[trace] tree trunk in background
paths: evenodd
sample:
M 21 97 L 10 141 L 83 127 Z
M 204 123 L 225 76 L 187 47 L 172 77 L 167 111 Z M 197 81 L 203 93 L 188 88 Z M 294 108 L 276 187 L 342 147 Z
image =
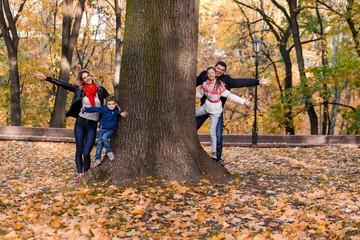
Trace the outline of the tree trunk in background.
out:
M 336 122 L 338 111 L 339 106 L 338 104 L 334 104 L 332 108 L 332 113 L 330 119 L 330 124 L 329 128 L 328 135 L 333 135 L 335 134 L 335 130 Z M 340 90 L 336 87 L 335 86 L 334 97 L 334 103 L 339 103 L 340 101 L 341 93 L 340 95 Z
M 291 34 L 290 33 L 290 28 L 287 28 L 283 35 L 282 36 L 281 43 L 279 47 L 280 52 L 284 62 L 285 68 L 285 76 L 284 80 L 285 86 L 285 120 L 285 124 L 286 134 L 295 135 L 295 131 L 293 121 L 293 112 L 291 104 L 291 99 L 292 79 L 292 63 L 290 53 L 291 53 L 291 49 L 287 49 L 288 41 Z
M 320 116 L 322 116 L 321 128 L 320 131 L 322 135 L 326 135 L 330 126 L 329 104 L 328 90 L 329 90 L 327 85 L 324 81 L 322 90 L 320 93 L 321 98 L 323 99 L 322 102 L 323 107 L 322 109 L 322 113 L 320 110 Z M 327 55 L 327 53 L 326 48 L 327 50 L 326 36 L 324 32 L 324 28 L 322 19 L 319 7 L 319 5 L 316 1 L 316 15 L 318 20 L 319 26 L 319 31 L 321 42 L 320 40 L 321 56 L 321 62 L 322 66 L 328 66 Z M 323 76 L 322 74 L 323 79 L 326 79 L 326 73 L 323 72 Z
M 116 159 L 111 163 L 107 161 L 99 167 L 92 169 L 93 177 L 104 177 L 114 184 L 122 184 L 135 179 L 149 176 L 162 179 L 184 181 L 197 181 L 203 178 L 218 180 L 230 176 L 229 172 L 209 157 L 200 144 L 198 138 L 195 123 L 195 87 L 198 35 L 198 22 L 199 0 L 154 0 L 150 1 L 136 0 L 128 0 L 127 4 L 126 25 L 122 58 L 119 96 L 121 107 L 129 112 L 129 116 L 125 119 L 121 119 L 117 133 L 114 137 L 113 148 Z
M 8 54 L 9 59 L 10 81 L 10 88 L 11 110 L 11 125 L 14 126 L 21 126 L 21 116 L 20 95 L 20 78 L 18 69 L 17 48 L 16 46 L 16 50 L 13 52 Z
M 116 27 L 115 46 L 115 70 L 113 83 L 115 95 L 118 95 L 119 89 L 118 87 L 120 79 L 121 61 L 121 50 L 122 46 L 121 31 L 121 15 L 123 8 L 120 4 L 120 0 L 114 0 L 114 8 L 116 20 Z
M 21 126 L 21 117 L 20 94 L 20 78 L 18 68 L 18 53 L 19 37 L 17 32 L 16 23 L 18 15 L 14 18 L 13 16 L 13 12 L 21 13 L 22 10 L 25 4 L 26 0 L 21 3 L 19 7 L 16 11 L 10 9 L 9 0 L 0 0 L 0 21 L 1 33 L 5 43 L 8 55 L 9 74 L 10 88 L 10 106 L 11 126 Z
M 338 112 L 339 105 L 341 98 L 341 90 L 338 86 L 337 83 L 334 88 L 333 101 L 335 104 L 332 105 L 332 108 L 331 113 L 329 118 L 330 122 L 329 131 L 328 130 L 328 135 L 334 135 L 335 133 L 335 129 Z M 331 64 L 336 65 L 337 61 L 337 57 L 336 56 L 338 52 L 338 47 L 337 47 L 339 40 L 339 36 L 333 36 L 331 42 L 333 46 L 332 60 Z
M 300 35 L 299 28 L 297 20 L 297 16 L 299 13 L 300 9 L 297 3 L 298 0 L 287 0 L 289 8 L 290 15 L 291 27 L 294 43 L 298 65 L 300 81 L 304 88 L 304 93 L 305 105 L 309 117 L 311 132 L 312 135 L 318 135 L 318 120 L 317 116 L 312 100 L 311 94 L 307 90 L 307 86 L 305 82 L 306 77 L 305 72 L 305 67 L 303 54 Z
M 262 16 L 262 20 L 267 24 L 269 30 L 274 36 L 279 43 L 279 50 L 284 61 L 285 72 L 284 83 L 284 90 L 277 73 L 276 65 L 273 64 L 276 77 L 277 77 L 279 90 L 281 95 L 281 101 L 283 105 L 284 113 L 283 120 L 281 124 L 285 125 L 286 134 L 295 135 L 295 131 L 293 121 L 293 112 L 291 104 L 291 100 L 292 76 L 292 63 L 290 54 L 291 52 L 291 48 L 288 49 L 288 44 L 291 33 L 290 22 L 288 22 L 288 26 L 286 28 L 282 28 L 279 26 L 275 26 L 275 22 L 274 18 L 273 13 L 267 14 L 263 8 L 264 4 L 263 0 L 260 1 L 260 7 L 256 7 L 256 4 L 248 5 L 244 1 L 240 1 L 234 0 L 239 6 L 241 10 L 243 5 L 249 10 L 253 10 L 258 13 Z M 271 2 L 286 16 L 288 15 L 286 10 L 281 4 L 274 0 Z M 244 15 L 246 13 L 251 15 L 251 12 L 243 10 L 241 11 Z M 251 26 L 255 23 L 249 21 L 247 26 Z M 267 56 L 270 61 L 271 57 L 269 53 Z M 252 18 L 246 15 L 246 19 L 250 19 Z M 272 64 L 275 62 L 271 60 Z M 251 32 L 250 28 L 248 32 Z
M 81 0 L 79 1 L 75 11 L 75 17 L 73 17 L 74 10 L 73 7 L 75 0 L 64 0 L 64 9 L 62 37 L 62 52 L 60 70 L 59 79 L 63 80 L 68 81 L 70 76 L 70 71 L 73 53 L 79 33 L 80 25 L 85 5 L 85 0 Z M 54 109 L 51 115 L 50 127 L 60 128 L 64 128 L 65 118 L 65 111 L 67 95 L 66 91 L 58 86 L 55 100 Z

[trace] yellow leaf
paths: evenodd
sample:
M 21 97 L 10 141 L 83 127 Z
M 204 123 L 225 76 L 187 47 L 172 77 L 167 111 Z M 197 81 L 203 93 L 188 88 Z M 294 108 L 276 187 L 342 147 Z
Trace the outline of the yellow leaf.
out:
M 130 189 L 126 189 L 122 194 L 123 196 L 127 196 L 131 194 L 132 192 L 132 190 Z
M 136 206 L 133 212 L 131 212 L 135 215 L 139 215 L 136 217 L 140 217 L 144 214 L 145 210 L 144 206 Z
M 216 197 L 212 199 L 211 202 L 213 204 L 220 204 L 223 202 L 217 197 Z
M 204 221 L 206 217 L 205 216 L 205 215 L 201 213 L 197 213 L 199 214 L 196 214 L 196 219 L 201 220 L 199 221 Z
M 119 189 L 119 188 L 113 185 L 110 185 L 109 188 L 110 189 L 115 191 Z
M 205 179 L 200 180 L 201 183 L 204 183 L 209 184 L 210 183 L 209 180 Z
M 316 227 L 316 232 L 317 234 L 321 234 L 326 233 L 326 227 L 324 225 L 320 225 Z
M 20 223 L 16 223 L 13 228 L 16 230 L 18 230 L 22 228 L 22 225 Z
M 236 231 L 238 232 L 233 233 L 234 237 L 238 237 L 241 236 L 241 232 L 240 231 Z
M 61 224 L 60 219 L 61 218 L 57 217 L 51 221 L 51 225 L 52 227 L 57 229 L 60 228 Z
M 257 235 L 252 239 L 255 240 L 265 240 L 266 238 L 261 234 L 262 235 L 259 234 Z M 278 239 L 276 238 L 271 238 L 274 239 Z
M 223 233 L 218 234 L 217 236 L 213 236 L 213 237 L 209 239 L 213 240 L 220 240 L 225 238 L 225 234 Z

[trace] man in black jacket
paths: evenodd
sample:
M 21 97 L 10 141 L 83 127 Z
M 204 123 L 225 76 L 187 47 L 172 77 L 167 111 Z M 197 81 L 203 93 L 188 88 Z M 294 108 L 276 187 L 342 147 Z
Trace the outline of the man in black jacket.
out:
M 262 78 L 261 80 L 257 80 L 253 78 L 232 78 L 229 74 L 224 74 L 226 70 L 227 66 L 224 61 L 218 61 L 215 66 L 216 72 L 216 76 L 222 81 L 226 84 L 226 89 L 246 87 L 254 86 L 259 84 L 262 85 L 269 85 L 271 81 L 269 78 Z M 222 133 L 224 124 L 223 119 L 223 112 L 219 118 L 218 123 L 216 128 L 217 146 L 216 153 L 217 157 L 216 161 L 217 160 L 223 167 L 225 164 L 222 158 L 223 140 Z M 205 80 L 206 82 L 206 69 L 197 76 L 196 81 L 196 86 L 202 85 Z M 196 118 L 197 129 L 199 129 L 209 116 L 210 115 L 203 115 Z M 227 98 L 221 97 L 223 108 Z M 206 97 L 204 96 L 201 100 L 201 105 L 204 104 Z

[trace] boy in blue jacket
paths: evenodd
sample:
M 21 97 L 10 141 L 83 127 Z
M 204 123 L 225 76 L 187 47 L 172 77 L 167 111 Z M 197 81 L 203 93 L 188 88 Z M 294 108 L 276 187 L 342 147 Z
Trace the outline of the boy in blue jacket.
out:
M 110 143 L 110 138 L 113 134 L 117 127 L 118 119 L 119 115 L 124 118 L 129 114 L 125 111 L 121 111 L 120 107 L 117 105 L 115 97 L 110 95 L 106 99 L 106 105 L 99 107 L 86 107 L 81 110 L 84 112 L 97 112 L 101 113 L 100 126 L 99 124 L 98 140 L 95 157 L 95 165 L 97 166 L 101 164 L 101 157 L 102 149 L 105 148 L 107 156 L 108 156 L 110 161 L 114 161 L 114 155 Z

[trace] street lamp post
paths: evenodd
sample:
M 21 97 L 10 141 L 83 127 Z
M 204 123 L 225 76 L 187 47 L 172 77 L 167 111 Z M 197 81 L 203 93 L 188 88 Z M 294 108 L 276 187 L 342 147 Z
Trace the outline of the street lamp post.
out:
M 258 110 L 257 101 L 257 85 L 255 85 L 255 93 L 254 112 L 254 122 L 252 128 L 252 145 L 256 145 L 257 143 L 258 134 L 257 133 L 257 108 Z M 255 75 L 255 79 L 258 80 L 258 53 L 260 52 L 262 41 L 259 39 L 257 38 L 252 41 L 253 51 L 254 51 L 256 55 L 255 60 L 255 64 L 256 70 Z

